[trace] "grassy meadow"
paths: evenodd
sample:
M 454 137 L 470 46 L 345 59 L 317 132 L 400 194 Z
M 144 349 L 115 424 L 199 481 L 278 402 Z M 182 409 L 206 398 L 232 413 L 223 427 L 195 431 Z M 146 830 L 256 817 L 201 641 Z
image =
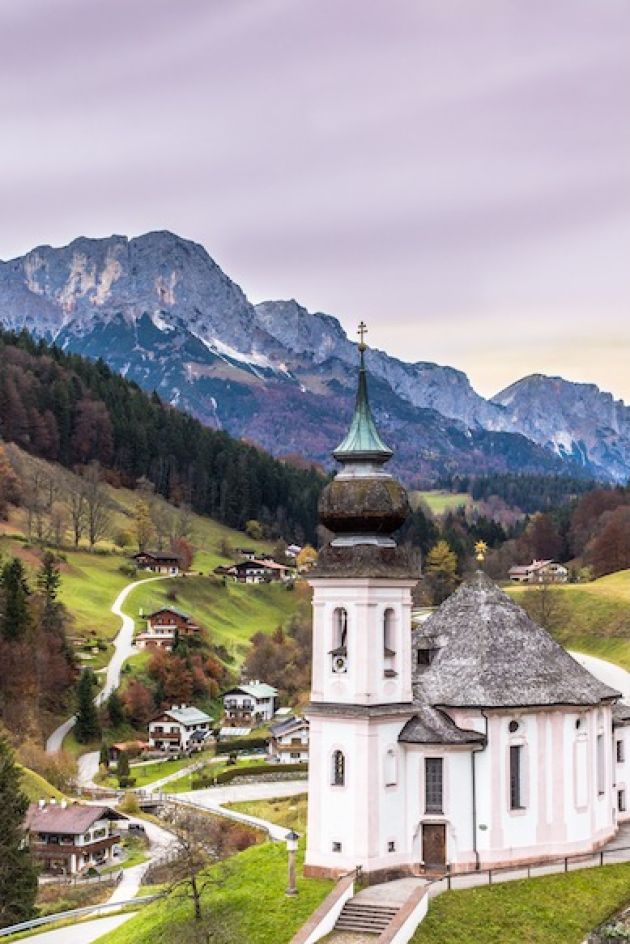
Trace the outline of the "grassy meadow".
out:
M 459 507 L 467 507 L 473 504 L 471 497 L 465 493 L 453 493 L 443 490 L 428 490 L 424 491 L 413 491 L 409 493 L 410 501 L 412 508 L 416 509 L 420 504 L 426 505 L 433 514 L 437 516 L 442 515 L 448 511 L 453 510 Z

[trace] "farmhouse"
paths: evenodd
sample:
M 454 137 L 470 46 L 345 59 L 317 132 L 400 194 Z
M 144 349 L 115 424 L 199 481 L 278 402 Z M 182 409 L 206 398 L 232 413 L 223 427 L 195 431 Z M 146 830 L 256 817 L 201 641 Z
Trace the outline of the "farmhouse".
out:
M 179 558 L 171 552 L 155 551 L 142 551 L 132 556 L 139 570 L 147 570 L 160 574 L 179 575 L 180 565 Z
M 146 617 L 146 629 L 136 636 L 135 641 L 136 646 L 141 649 L 163 649 L 171 652 L 177 639 L 188 638 L 198 638 L 201 632 L 200 626 L 188 615 L 176 609 L 168 607 L 154 612 Z
M 309 727 L 308 722 L 305 718 L 291 716 L 270 726 L 270 736 L 269 751 L 270 757 L 278 763 L 287 763 L 308 762 Z
M 41 866 L 44 871 L 59 874 L 74 875 L 89 867 L 108 863 L 112 857 L 112 849 L 120 840 L 120 836 L 113 827 L 113 822 L 127 818 L 108 807 L 83 805 L 76 803 L 57 803 L 53 800 L 47 803 L 42 800 L 37 803 L 31 804 L 26 815 L 26 826 L 28 841 L 33 857 Z
M 149 741 L 149 747 L 153 749 L 168 752 L 185 753 L 200 750 L 207 745 L 211 734 L 212 718 L 200 709 L 183 704 L 161 712 L 158 716 L 151 720 L 148 725 Z
M 512 582 L 533 584 L 540 583 L 565 583 L 568 579 L 568 569 L 563 565 L 550 560 L 534 560 L 530 565 L 519 565 L 511 567 L 509 571 L 509 577 Z
M 266 722 L 273 718 L 278 691 L 273 687 L 257 680 L 252 682 L 233 687 L 223 695 L 225 719 L 228 725 L 238 725 L 243 722 Z
M 407 492 L 383 467 L 393 454 L 379 436 L 369 407 L 362 345 L 358 395 L 350 431 L 333 455 L 343 467 L 321 494 L 319 520 L 333 536 L 308 579 L 313 589 L 313 663 L 311 700 L 306 713 L 310 726 L 306 874 L 337 876 L 359 866 L 369 878 L 433 870 L 457 872 L 520 864 L 595 851 L 613 836 L 627 809 L 630 709 L 618 705 L 620 694 L 591 675 L 480 570 L 412 631 L 412 590 L 419 578 L 412 557 L 393 538 L 409 511 Z
M 227 570 L 227 574 L 239 582 L 247 584 L 290 580 L 294 575 L 294 568 L 278 563 L 271 559 L 259 559 L 255 558 L 242 561 L 235 564 Z

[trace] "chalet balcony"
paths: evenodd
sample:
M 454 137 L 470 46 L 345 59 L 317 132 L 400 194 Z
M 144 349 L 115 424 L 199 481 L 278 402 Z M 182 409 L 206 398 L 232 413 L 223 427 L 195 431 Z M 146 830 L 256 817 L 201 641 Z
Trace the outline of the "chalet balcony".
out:
M 96 853 L 100 851 L 105 851 L 121 841 L 121 836 L 117 833 L 111 833 L 110 835 L 96 841 L 79 845 L 72 843 L 57 843 L 37 841 L 31 841 L 30 846 L 33 853 L 40 857 L 51 857 L 55 858 L 62 855 L 77 854 Z

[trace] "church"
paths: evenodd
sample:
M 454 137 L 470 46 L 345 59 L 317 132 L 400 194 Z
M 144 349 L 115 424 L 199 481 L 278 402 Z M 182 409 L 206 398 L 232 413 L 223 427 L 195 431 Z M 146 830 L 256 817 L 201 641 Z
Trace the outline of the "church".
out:
M 338 876 L 359 866 L 372 882 L 399 875 L 449 871 L 458 872 L 544 860 L 598 849 L 613 836 L 626 814 L 626 760 L 630 755 L 630 709 L 619 704 L 620 695 L 582 667 L 480 570 L 424 622 L 412 630 L 412 592 L 419 576 L 407 548 L 397 545 L 394 535 L 410 513 L 405 489 L 384 467 L 393 454 L 380 437 L 369 405 L 362 339 L 356 405 L 348 434 L 333 454 L 342 468 L 321 495 L 319 520 L 333 535 L 308 578 L 313 588 L 313 665 L 311 700 L 306 714 L 311 725 L 306 875 Z

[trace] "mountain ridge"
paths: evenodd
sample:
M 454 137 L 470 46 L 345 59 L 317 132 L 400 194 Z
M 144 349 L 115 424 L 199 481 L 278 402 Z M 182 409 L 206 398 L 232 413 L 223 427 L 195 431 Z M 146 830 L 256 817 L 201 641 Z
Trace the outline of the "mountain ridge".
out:
M 22 256 L 0 263 L 0 323 L 12 330 L 25 329 L 61 347 L 94 358 L 102 357 L 112 368 L 207 423 L 257 443 L 277 456 L 293 452 L 326 464 L 352 407 L 356 348 L 334 315 L 310 312 L 295 299 L 251 303 L 239 285 L 224 272 L 201 245 L 165 230 L 134 237 L 79 237 L 64 247 L 39 246 Z M 367 352 L 373 406 L 385 433 L 398 445 L 395 463 L 408 480 L 430 480 L 450 473 L 498 470 L 580 474 L 617 482 L 630 476 L 630 408 L 592 385 L 536 383 L 524 377 L 488 400 L 476 393 L 464 371 L 423 361 L 408 363 L 375 348 Z M 580 408 L 580 396 L 587 397 L 593 424 Z

